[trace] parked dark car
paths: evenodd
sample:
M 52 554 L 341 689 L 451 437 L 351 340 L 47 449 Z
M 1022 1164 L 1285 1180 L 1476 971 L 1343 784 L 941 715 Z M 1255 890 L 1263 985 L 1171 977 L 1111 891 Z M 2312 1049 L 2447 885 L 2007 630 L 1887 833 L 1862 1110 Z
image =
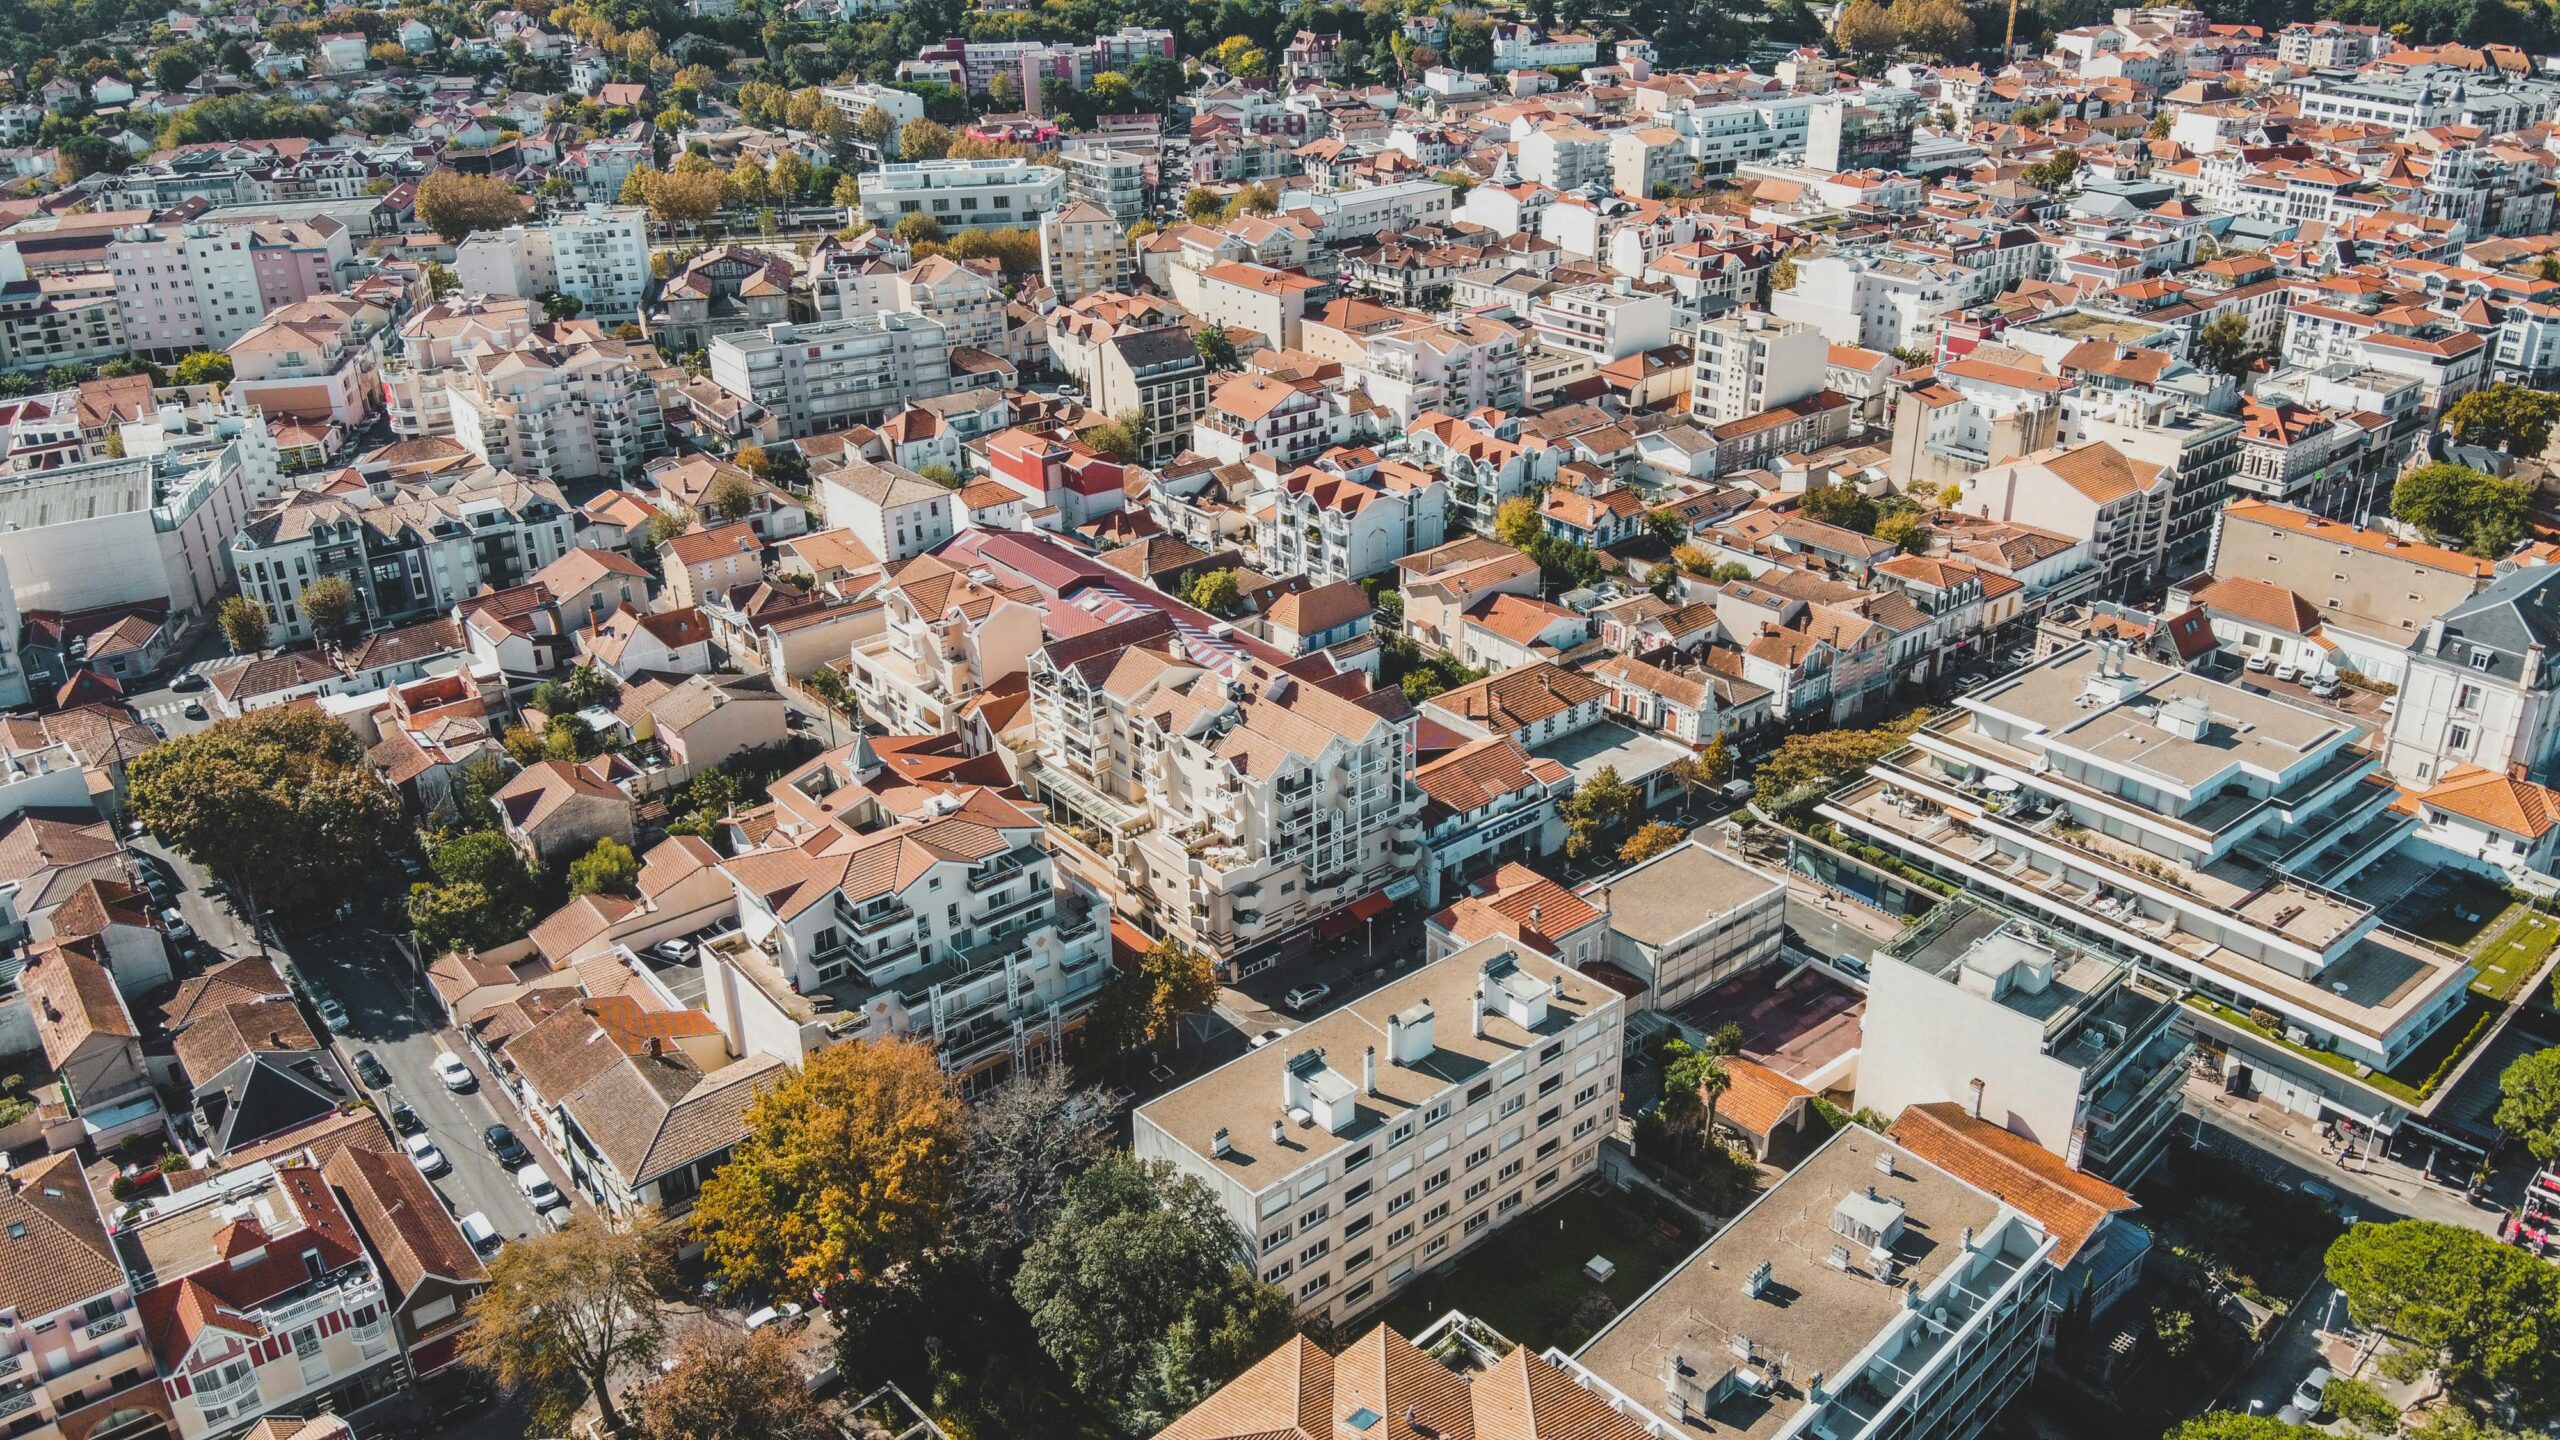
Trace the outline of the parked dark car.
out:
M 370 1049 L 356 1051 L 352 1058 L 353 1067 L 363 1083 L 376 1088 L 385 1088 L 392 1084 L 392 1078 L 387 1069 Z
M 395 1096 L 389 1098 L 388 1118 L 395 1132 L 403 1135 L 421 1132 L 425 1127 L 423 1122 L 406 1102 Z
M 512 1171 L 530 1162 L 532 1156 L 508 1125 L 492 1124 L 483 1131 L 484 1144 L 500 1162 Z

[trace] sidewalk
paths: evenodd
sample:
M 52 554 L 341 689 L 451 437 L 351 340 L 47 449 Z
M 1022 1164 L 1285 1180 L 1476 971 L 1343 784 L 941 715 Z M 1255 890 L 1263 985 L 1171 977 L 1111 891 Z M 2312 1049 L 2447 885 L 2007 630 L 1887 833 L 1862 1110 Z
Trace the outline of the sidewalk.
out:
M 2182 1104 L 2187 1116 L 2199 1116 L 2210 1130 L 2299 1169 L 2365 1208 L 2398 1217 L 2422 1218 L 2493 1233 L 2501 1212 L 2472 1205 L 2461 1190 L 2428 1181 L 2418 1169 L 2383 1155 L 2366 1156 L 2359 1148 L 2346 1169 L 2322 1149 L 2324 1142 L 2318 1123 L 2259 1101 L 2235 1099 L 2204 1079 L 2189 1077 Z

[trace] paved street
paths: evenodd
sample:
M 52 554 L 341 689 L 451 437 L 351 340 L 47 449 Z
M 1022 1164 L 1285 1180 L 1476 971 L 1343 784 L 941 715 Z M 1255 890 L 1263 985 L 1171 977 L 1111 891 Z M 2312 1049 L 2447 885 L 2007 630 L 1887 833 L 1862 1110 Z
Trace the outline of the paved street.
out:
M 200 629 L 179 659 L 165 672 L 159 687 L 127 694 L 126 706 L 137 718 L 154 725 L 173 738 L 205 729 L 220 717 L 211 707 L 209 688 L 183 692 L 171 689 L 167 682 L 189 672 L 209 675 L 250 663 L 248 658 L 230 654 L 217 626 L 207 625 Z M 207 717 L 198 721 L 184 714 L 189 704 L 203 704 Z
M 413 964 L 396 940 L 380 932 L 348 926 L 330 928 L 303 939 L 288 958 L 280 945 L 269 949 L 302 986 L 335 996 L 349 1010 L 354 1032 L 337 1043 L 342 1062 L 359 1049 L 371 1049 L 393 1075 L 395 1090 L 410 1103 L 454 1168 L 434 1183 L 456 1216 L 483 1212 L 502 1235 L 530 1235 L 537 1220 L 512 1178 L 486 1150 L 481 1134 L 487 1125 L 503 1120 L 536 1145 L 505 1100 L 487 1087 L 467 1096 L 450 1094 L 429 1068 L 440 1048 Z M 196 934 L 220 954 L 209 961 L 259 953 L 249 927 L 228 905 L 205 894 L 206 873 L 147 838 L 134 847 L 157 857 L 179 877 L 178 907 Z M 566 1181 L 554 1162 L 555 1184 Z
M 337 998 L 347 1009 L 353 1026 L 338 1046 L 343 1056 L 367 1048 L 391 1071 L 394 1089 L 425 1122 L 427 1132 L 454 1167 L 434 1183 L 456 1215 L 482 1213 L 502 1235 L 514 1238 L 532 1234 L 538 1221 L 512 1176 L 489 1154 L 482 1137 L 487 1125 L 507 1122 L 530 1147 L 534 1143 L 513 1107 L 485 1081 L 474 1093 L 454 1094 L 433 1074 L 431 1066 L 443 1049 L 412 962 L 398 942 L 378 931 L 341 926 L 305 941 L 296 959 L 306 983 Z

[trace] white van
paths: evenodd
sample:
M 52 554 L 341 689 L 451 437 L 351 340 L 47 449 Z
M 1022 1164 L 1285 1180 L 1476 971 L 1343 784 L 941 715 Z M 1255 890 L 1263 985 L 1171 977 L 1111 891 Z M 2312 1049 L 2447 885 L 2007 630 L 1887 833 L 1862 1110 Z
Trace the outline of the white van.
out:
M 460 1218 L 458 1227 L 477 1254 L 485 1258 L 495 1253 L 503 1243 L 503 1238 L 482 1212 L 473 1212 Z

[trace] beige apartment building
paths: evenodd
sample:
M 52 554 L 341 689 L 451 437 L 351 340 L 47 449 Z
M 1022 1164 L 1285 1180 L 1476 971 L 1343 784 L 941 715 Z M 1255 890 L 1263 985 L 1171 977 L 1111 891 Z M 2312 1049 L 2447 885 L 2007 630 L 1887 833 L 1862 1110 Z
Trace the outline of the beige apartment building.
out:
M 1411 873 L 1420 850 L 1422 794 L 1412 780 L 1416 719 L 1399 692 L 1337 693 L 1276 669 L 1278 653 L 1229 633 L 1178 628 L 1172 615 L 1156 612 L 1080 636 L 1053 641 L 1031 657 L 1029 689 L 1038 750 L 1029 778 L 1117 904 L 1147 927 L 1214 957 L 1230 977 L 1278 964 L 1312 924 L 1360 906 L 1378 908 L 1416 892 Z
M 1020 674 L 1043 637 L 1037 592 L 1009 593 L 978 582 L 940 558 L 919 556 L 879 591 L 881 633 L 853 647 L 848 679 L 864 714 L 889 734 L 942 734 L 960 727 L 963 707 L 997 681 Z
M 1253 1252 L 1260 1275 L 1291 1294 L 1303 1319 L 1342 1323 L 1377 1307 L 1426 1273 L 1597 1171 L 1599 1142 L 1616 1113 L 1625 1000 L 1616 991 L 1505 938 L 1478 942 L 1357 998 L 1295 1031 L 1139 1108 L 1134 1117 L 1133 1149 L 1141 1158 L 1162 1158 L 1206 1184 Z
M 523 475 L 555 482 L 630 478 L 640 474 L 648 459 L 669 448 L 657 385 L 636 354 L 620 342 L 601 340 L 565 343 L 528 339 L 508 349 L 481 352 L 465 358 L 447 388 L 446 405 L 457 442 L 487 463 Z
M 1135 264 L 1126 226 L 1097 204 L 1079 199 L 1043 216 L 1040 226 L 1041 273 L 1061 304 L 1068 304 L 1100 291 L 1127 289 Z

